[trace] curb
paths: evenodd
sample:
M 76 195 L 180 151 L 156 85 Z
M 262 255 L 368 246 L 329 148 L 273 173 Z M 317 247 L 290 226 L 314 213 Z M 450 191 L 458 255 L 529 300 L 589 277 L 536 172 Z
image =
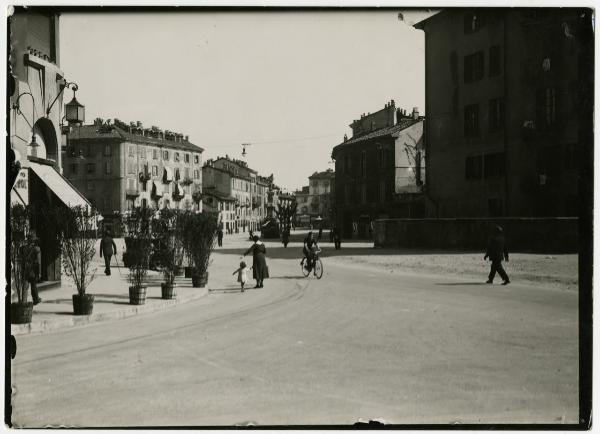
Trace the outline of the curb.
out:
M 54 318 L 37 322 L 33 321 L 28 324 L 11 324 L 11 334 L 15 336 L 31 334 L 41 334 L 53 331 L 98 323 L 111 320 L 128 318 L 139 314 L 159 312 L 178 305 L 197 300 L 204 297 L 209 294 L 210 288 L 205 288 L 199 288 L 198 292 L 192 295 L 184 296 L 169 300 L 163 300 L 159 303 L 146 304 L 142 305 L 132 305 L 126 308 L 89 315 L 76 316 L 74 315 L 63 318 Z

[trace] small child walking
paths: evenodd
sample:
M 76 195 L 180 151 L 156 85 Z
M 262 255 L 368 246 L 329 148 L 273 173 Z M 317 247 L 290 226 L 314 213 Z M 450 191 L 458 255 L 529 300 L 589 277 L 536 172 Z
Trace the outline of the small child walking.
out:
M 245 287 L 244 289 L 245 284 L 248 280 L 247 271 L 248 269 L 246 263 L 243 261 L 240 262 L 240 267 L 235 271 L 231 274 L 233 275 L 237 273 L 238 275 L 237 280 L 241 285 L 241 292 L 245 292 Z

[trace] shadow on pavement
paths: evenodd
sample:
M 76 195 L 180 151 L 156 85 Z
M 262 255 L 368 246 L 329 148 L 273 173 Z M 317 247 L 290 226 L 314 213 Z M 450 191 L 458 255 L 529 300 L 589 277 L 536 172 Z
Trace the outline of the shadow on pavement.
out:
M 483 282 L 454 282 L 450 283 L 435 283 L 435 285 L 452 286 L 458 286 L 471 285 L 483 286 L 488 285 L 487 283 Z

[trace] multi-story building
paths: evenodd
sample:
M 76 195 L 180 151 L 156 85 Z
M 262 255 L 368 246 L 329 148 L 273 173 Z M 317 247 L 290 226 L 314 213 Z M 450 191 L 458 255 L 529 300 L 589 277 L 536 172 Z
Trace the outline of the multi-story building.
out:
M 208 160 L 202 169 L 206 203 L 222 212 L 219 217 L 225 232 L 242 232 L 259 230 L 261 221 L 267 216 L 267 196 L 269 179 L 259 176 L 256 171 L 248 167 L 246 162 L 230 158 L 226 156 Z
M 425 201 L 422 193 L 425 171 L 425 155 L 423 141 L 423 117 L 419 115 L 418 109 L 414 108 L 412 114 L 408 115 L 406 111 L 395 107 L 395 103 L 392 99 L 383 109 L 371 114 L 364 115 L 350 124 L 353 134 L 351 138 L 344 137 L 344 142 L 333 148 L 332 157 L 335 161 L 335 189 L 334 210 L 336 226 L 341 230 L 344 237 L 356 237 L 363 238 L 369 236 L 372 221 L 378 218 L 409 217 L 423 217 L 425 212 Z
M 589 25 L 589 13 L 580 9 L 552 8 L 459 9 L 445 9 L 414 26 L 425 32 L 426 100 L 427 195 L 432 205 L 432 215 L 444 217 L 547 216 L 572 216 L 578 213 L 578 155 L 582 155 L 582 147 L 592 145 L 582 138 L 592 127 L 581 120 L 587 117 L 582 104 L 593 80 L 587 73 L 582 45 L 576 40 L 583 32 L 580 26 Z
M 202 155 L 203 149 L 189 142 L 188 137 L 168 130 L 163 131 L 157 127 L 144 128 L 141 122 L 124 123 L 117 119 L 112 123 L 108 120 L 96 119 L 95 124 L 73 129 L 69 135 L 63 158 L 65 163 L 65 175 L 89 200 L 92 204 L 104 217 L 107 225 L 117 224 L 122 213 L 136 206 L 148 206 L 156 209 L 165 208 L 194 209 L 202 212 L 200 197 L 202 190 Z
M 331 169 L 321 172 L 316 172 L 309 176 L 309 214 L 313 222 L 316 218 L 321 218 L 320 223 L 323 227 L 329 227 L 332 221 L 333 205 L 333 200 L 335 188 L 335 172 Z
M 301 188 L 303 189 L 293 192 L 296 199 L 297 205 L 295 221 L 295 226 L 310 226 L 311 218 L 309 212 L 310 203 L 309 198 L 309 186 L 305 186 Z
M 41 263 L 40 278 L 48 284 L 59 281 L 61 273 L 60 256 L 57 235 L 48 224 L 42 211 L 64 206 L 80 206 L 88 208 L 91 204 L 61 175 L 63 166 L 60 150 L 61 134 L 61 120 L 66 115 L 63 106 L 63 95 L 67 86 L 75 90 L 74 85 L 65 79 L 66 75 L 59 67 L 59 15 L 44 9 L 15 7 L 14 12 L 9 18 L 9 49 L 7 87 L 9 100 L 8 123 L 10 148 L 7 152 L 11 193 L 11 204 L 16 203 L 32 206 L 33 214 L 30 224 L 39 240 L 41 252 Z M 80 106 L 76 117 L 66 116 L 73 122 L 78 121 L 78 116 L 83 115 L 83 106 Z

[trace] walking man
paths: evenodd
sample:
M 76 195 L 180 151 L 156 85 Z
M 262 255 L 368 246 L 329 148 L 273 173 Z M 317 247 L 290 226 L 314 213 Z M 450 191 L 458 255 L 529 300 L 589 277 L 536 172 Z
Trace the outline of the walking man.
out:
M 223 237 L 223 231 L 221 227 L 219 227 L 217 231 L 217 235 L 218 245 L 220 247 L 222 247 Z
M 117 255 L 117 250 L 115 242 L 111 236 L 111 232 L 109 228 L 106 228 L 105 234 L 100 243 L 100 255 L 101 259 L 104 255 L 105 265 L 105 274 L 110 277 L 111 271 L 110 267 L 111 259 L 113 254 Z
M 509 258 L 502 227 L 497 226 L 494 234 L 489 241 L 487 251 L 484 257 L 484 261 L 489 258 L 491 262 L 491 267 L 487 282 L 485 282 L 492 285 L 496 272 L 497 272 L 503 280 L 503 285 L 509 284 L 510 280 L 502 265 L 502 261 L 503 259 L 508 262 Z

